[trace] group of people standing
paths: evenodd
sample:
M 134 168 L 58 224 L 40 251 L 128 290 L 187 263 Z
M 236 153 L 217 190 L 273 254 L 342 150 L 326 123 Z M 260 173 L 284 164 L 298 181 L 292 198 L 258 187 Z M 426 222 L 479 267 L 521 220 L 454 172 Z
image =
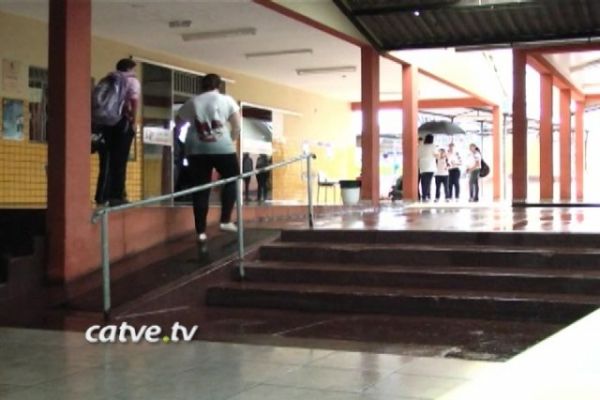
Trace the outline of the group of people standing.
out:
M 461 169 L 463 166 L 463 161 L 454 143 L 450 143 L 447 149 L 435 147 L 433 135 L 429 134 L 424 139 L 419 148 L 419 178 L 420 188 L 419 199 L 424 202 L 431 201 L 431 190 L 432 182 L 435 178 L 435 202 L 440 201 L 442 189 L 446 201 L 457 200 L 460 198 L 460 185 Z M 470 153 L 467 158 L 466 163 L 466 172 L 469 177 L 469 202 L 479 202 L 479 178 L 482 158 L 480 150 L 474 143 L 469 146 Z
M 268 185 L 270 174 L 270 172 L 262 172 L 257 174 L 256 173 L 257 189 L 257 194 L 256 201 L 260 203 L 267 200 L 268 192 Z M 243 153 L 242 168 L 243 173 L 254 171 L 254 162 L 249 153 Z M 256 169 L 265 168 L 273 163 L 267 154 L 261 154 L 257 157 L 256 164 Z M 244 201 L 251 201 L 250 196 L 250 185 L 252 177 L 246 177 L 244 180 Z

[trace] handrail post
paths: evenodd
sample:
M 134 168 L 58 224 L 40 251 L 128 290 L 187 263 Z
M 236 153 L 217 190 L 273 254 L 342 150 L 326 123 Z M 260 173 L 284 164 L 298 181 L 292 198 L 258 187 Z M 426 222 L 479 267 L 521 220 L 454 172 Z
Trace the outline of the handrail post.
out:
M 241 279 L 243 279 L 245 275 L 244 264 L 244 232 L 243 209 L 243 178 L 239 177 L 236 183 L 237 191 L 237 199 L 236 203 L 237 207 L 237 219 L 238 251 L 239 273 Z
M 306 159 L 307 163 L 307 185 L 308 207 L 308 220 L 309 228 L 313 228 L 314 226 L 313 202 L 312 189 L 311 166 L 311 161 L 313 157 L 312 153 L 308 155 Z
M 105 319 L 107 319 L 109 315 L 111 307 L 111 292 L 110 269 L 110 260 L 108 232 L 109 227 L 108 224 L 108 212 L 102 212 L 101 217 L 101 249 L 102 271 L 103 293 L 103 310 Z

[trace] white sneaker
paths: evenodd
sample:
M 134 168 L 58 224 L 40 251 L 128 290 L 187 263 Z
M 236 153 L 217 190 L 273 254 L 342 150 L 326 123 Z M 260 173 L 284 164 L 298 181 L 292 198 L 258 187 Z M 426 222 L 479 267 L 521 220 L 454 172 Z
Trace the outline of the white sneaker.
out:
M 200 233 L 202 234 L 199 234 L 197 238 L 199 242 L 206 242 L 207 240 L 207 235 L 204 233 Z
M 221 223 L 220 226 L 220 230 L 222 231 L 233 232 L 237 232 L 238 230 L 237 226 L 233 223 L 232 222 L 228 223 Z

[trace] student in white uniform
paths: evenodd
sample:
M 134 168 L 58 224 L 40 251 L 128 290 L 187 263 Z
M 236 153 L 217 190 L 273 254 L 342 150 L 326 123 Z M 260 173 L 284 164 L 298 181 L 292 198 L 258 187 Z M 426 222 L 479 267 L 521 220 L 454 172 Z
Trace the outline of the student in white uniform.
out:
M 448 149 L 447 155 L 450 166 L 448 171 L 449 173 L 449 198 L 451 199 L 454 197 L 457 201 L 460 197 L 460 175 L 461 173 L 460 168 L 462 165 L 462 161 L 460 155 L 456 149 L 454 143 L 450 143 Z
M 424 142 L 419 148 L 419 165 L 421 188 L 421 201 L 429 201 L 431 198 L 431 187 L 432 179 L 436 170 L 436 151 L 433 142 L 434 140 L 433 135 L 430 134 L 425 137 Z
M 439 201 L 441 195 L 440 188 L 443 187 L 446 201 L 449 201 L 449 166 L 450 166 L 446 151 L 440 148 L 436 161 L 435 186 L 436 184 L 435 202 Z

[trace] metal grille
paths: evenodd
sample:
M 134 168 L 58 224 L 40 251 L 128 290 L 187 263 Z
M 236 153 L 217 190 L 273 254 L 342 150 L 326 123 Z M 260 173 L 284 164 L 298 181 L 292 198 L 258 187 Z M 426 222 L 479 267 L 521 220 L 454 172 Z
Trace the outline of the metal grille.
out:
M 29 90 L 30 104 L 29 102 L 30 124 L 29 137 L 31 141 L 42 142 L 47 142 L 47 97 L 48 75 L 47 69 L 31 66 L 29 68 Z
M 411 48 L 450 47 L 500 44 L 507 45 L 520 42 L 585 38 L 600 36 L 600 2 L 593 0 L 528 0 L 524 1 L 492 0 L 477 1 L 471 0 L 455 0 L 451 1 L 433 0 L 428 1 L 370 0 L 334 0 L 338 6 L 379 50 L 397 50 Z
M 173 86 L 175 94 L 180 94 L 190 96 L 198 95 L 201 91 L 202 76 L 192 74 L 179 71 L 174 71 L 173 78 Z

